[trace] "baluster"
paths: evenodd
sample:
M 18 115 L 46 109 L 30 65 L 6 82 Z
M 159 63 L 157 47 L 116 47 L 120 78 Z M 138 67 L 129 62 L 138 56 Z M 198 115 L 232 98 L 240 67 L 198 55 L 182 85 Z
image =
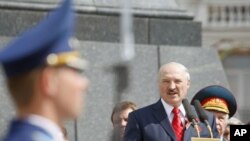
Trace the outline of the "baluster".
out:
M 226 26 L 226 7 L 224 6 L 220 6 L 220 13 L 221 19 L 220 17 L 221 21 L 221 26 L 224 27 Z
M 250 25 L 250 6 L 245 6 L 245 13 L 246 23 L 245 21 L 246 25 L 247 26 L 249 27 Z
M 229 6 L 229 25 L 231 28 L 234 24 L 234 7 L 233 6 Z
M 243 25 L 242 22 L 242 7 L 239 5 L 237 5 L 236 8 L 237 13 L 236 16 L 237 16 L 236 21 L 236 26 L 241 27 Z

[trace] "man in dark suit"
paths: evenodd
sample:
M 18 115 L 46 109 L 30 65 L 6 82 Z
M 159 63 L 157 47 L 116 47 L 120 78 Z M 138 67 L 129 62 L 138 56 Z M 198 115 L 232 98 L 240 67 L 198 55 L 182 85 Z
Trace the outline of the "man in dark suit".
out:
M 76 40 L 72 40 L 74 30 L 74 13 L 72 0 L 64 0 L 61 5 L 52 12 L 49 13 L 47 17 L 42 20 L 38 24 L 21 34 L 19 38 L 15 39 L 0 52 L 0 62 L 5 73 L 7 86 L 14 103 L 17 112 L 16 116 L 12 121 L 6 134 L 3 141 L 63 141 L 63 137 L 60 125 L 63 125 L 63 121 L 67 119 L 75 119 L 79 114 L 81 110 L 83 102 L 82 94 L 84 94 L 88 86 L 88 80 L 82 72 L 85 68 L 85 61 L 73 47 L 76 43 Z
M 186 67 L 178 63 L 172 62 L 162 66 L 159 71 L 159 88 L 161 97 L 159 101 L 149 106 L 142 108 L 130 113 L 124 137 L 124 141 L 190 141 L 192 137 L 197 137 L 197 134 L 192 125 L 186 119 L 186 112 L 182 104 L 182 100 L 187 97 L 187 92 L 190 86 L 190 75 Z M 209 119 L 208 119 L 215 137 L 218 137 L 218 132 L 216 129 L 215 119 L 212 114 L 208 114 Z M 207 129 L 203 123 L 200 124 L 201 137 L 211 137 Z

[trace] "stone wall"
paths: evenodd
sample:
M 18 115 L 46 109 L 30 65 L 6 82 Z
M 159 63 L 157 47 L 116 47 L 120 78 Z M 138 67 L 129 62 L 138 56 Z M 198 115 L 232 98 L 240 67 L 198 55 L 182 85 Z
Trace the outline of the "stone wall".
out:
M 136 56 L 129 65 L 129 88 L 121 96 L 122 100 L 130 100 L 135 102 L 140 107 L 151 104 L 157 101 L 159 97 L 157 82 L 157 75 L 159 66 L 165 63 L 172 61 L 180 62 L 187 66 L 190 70 L 192 83 L 189 93 L 189 99 L 200 89 L 207 85 L 218 84 L 228 87 L 224 72 L 217 54 L 215 50 L 201 48 L 201 24 L 197 22 L 192 21 L 192 17 L 180 10 L 168 10 L 156 10 L 152 9 L 148 10 L 144 6 L 144 10 L 137 12 L 134 19 L 135 45 Z M 86 73 L 92 83 L 86 96 L 85 105 L 81 116 L 75 121 L 69 121 L 66 125 L 69 135 L 70 141 L 110 141 L 112 133 L 112 125 L 110 119 L 110 115 L 113 107 L 116 103 L 115 99 L 118 95 L 115 89 L 116 82 L 114 73 L 112 71 L 112 67 L 120 61 L 119 26 L 119 17 L 117 11 L 109 11 L 101 6 L 94 5 L 95 9 L 87 11 L 80 8 L 78 10 L 78 18 L 76 28 L 76 37 L 81 40 L 79 49 L 82 54 L 90 63 L 90 68 Z M 4 6 L 3 0 L 0 0 L 0 46 L 2 47 L 12 38 L 17 36 L 23 31 L 31 26 L 36 24 L 46 13 L 49 8 L 31 8 L 14 6 L 12 5 Z M 4 85 L 4 79 L 1 74 L 0 81 L 0 107 L 0 133 L 2 136 L 5 132 L 9 121 L 15 114 L 13 106 L 10 101 Z M 117 2 L 114 0 L 107 1 L 97 1 L 105 5 L 105 2 Z M 90 6 L 94 0 L 85 0 L 81 2 L 88 2 Z M 139 1 L 136 2 L 140 5 Z

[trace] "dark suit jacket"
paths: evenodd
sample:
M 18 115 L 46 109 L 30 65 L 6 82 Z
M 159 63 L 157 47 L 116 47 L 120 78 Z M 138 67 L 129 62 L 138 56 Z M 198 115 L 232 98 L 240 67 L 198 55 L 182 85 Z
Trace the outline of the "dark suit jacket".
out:
M 126 128 L 124 137 L 124 141 L 177 141 L 177 140 L 175 136 L 174 131 L 169 120 L 162 103 L 160 100 L 156 103 L 151 105 L 137 110 L 129 114 L 128 123 Z M 193 126 L 189 126 L 189 127 L 185 129 L 184 134 L 183 141 L 191 141 L 191 137 L 197 137 L 197 134 L 194 129 Z M 215 137 L 219 137 L 218 131 L 217 130 L 214 116 L 210 113 L 208 113 L 209 122 L 213 131 Z M 206 124 L 200 123 L 201 135 L 201 137 L 210 137 L 210 135 L 205 125 Z
M 55 141 L 52 138 L 51 134 L 44 130 L 39 127 L 33 125 L 25 121 L 19 120 L 14 120 L 11 124 L 8 132 L 6 136 L 3 140 L 4 141 Z

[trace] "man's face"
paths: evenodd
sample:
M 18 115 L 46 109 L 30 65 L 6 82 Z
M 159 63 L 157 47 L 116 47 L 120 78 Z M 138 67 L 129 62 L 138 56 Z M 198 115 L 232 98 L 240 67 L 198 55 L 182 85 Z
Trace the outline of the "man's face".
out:
M 167 103 L 175 107 L 180 105 L 183 99 L 186 97 L 188 89 L 190 85 L 190 82 L 187 77 L 187 72 L 177 65 L 171 65 L 162 69 L 159 76 L 159 83 L 160 95 L 163 100 Z
M 213 113 L 216 119 L 216 124 L 217 130 L 218 130 L 220 135 L 223 136 L 224 133 L 227 125 L 228 123 L 228 118 L 229 118 L 228 114 L 221 112 L 212 110 L 208 110 Z
M 56 105 L 61 115 L 62 116 L 66 118 L 75 118 L 79 115 L 83 105 L 83 95 L 86 91 L 88 86 L 88 79 L 83 76 L 83 74 L 76 70 L 66 67 L 61 67 L 63 68 L 59 68 L 56 75 L 57 83 L 56 88 L 57 86 L 56 96 L 57 96 L 55 100 L 56 101 Z
M 116 128 L 119 132 L 119 135 L 122 140 L 124 133 L 127 123 L 128 119 L 128 117 L 129 113 L 133 111 L 131 108 L 127 108 L 129 109 L 126 109 L 120 112 L 114 113 L 113 118 L 113 126 L 116 131 Z

